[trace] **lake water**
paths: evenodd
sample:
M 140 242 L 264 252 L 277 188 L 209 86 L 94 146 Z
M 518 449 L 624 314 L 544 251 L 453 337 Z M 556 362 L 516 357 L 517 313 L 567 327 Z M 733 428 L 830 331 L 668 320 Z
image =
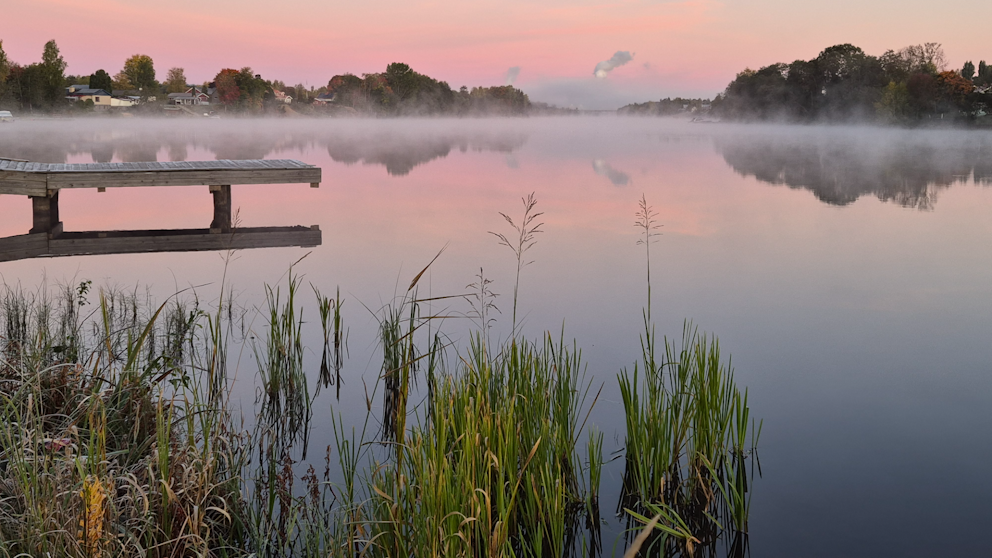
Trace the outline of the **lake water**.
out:
M 759 450 L 762 474 L 752 497 L 750 544 L 753 556 L 924 556 L 988 552 L 981 534 L 990 520 L 992 443 L 992 133 L 970 131 L 748 126 L 602 117 L 487 120 L 24 121 L 0 126 L 0 157 L 63 162 L 296 158 L 324 169 L 319 190 L 304 185 L 233 186 L 233 200 L 242 226 L 320 225 L 324 244 L 313 249 L 281 248 L 238 251 L 228 263 L 218 252 L 92 256 L 0 262 L 2 280 L 32 288 L 47 279 L 148 289 L 157 300 L 193 285 L 205 300 L 216 299 L 224 273 L 244 306 L 263 305 L 263 284 L 284 284 L 290 266 L 326 294 L 340 286 L 350 335 L 341 401 L 326 393 L 316 402 L 312 448 L 328 444 L 331 409 L 355 420 L 365 416 L 365 393 L 378 376 L 372 311 L 399 293 L 442 247 L 447 247 L 421 282 L 421 294 L 460 294 L 481 270 L 499 296 L 498 334 L 509 330 L 515 259 L 489 232 L 510 232 L 499 212 L 519 217 L 522 197 L 534 191 L 544 225 L 521 276 L 519 302 L 525 336 L 537 337 L 545 330 L 577 340 L 595 386 L 605 386 L 591 419 L 605 432 L 607 453 L 623 445 L 623 414 L 615 375 L 639 358 L 646 265 L 633 217 L 642 194 L 658 213 L 663 234 L 651 248 L 654 310 L 659 332 L 678 337 L 685 319 L 718 336 L 725 353 L 731 354 L 738 384 L 749 389 L 752 415 L 765 420 Z M 68 231 L 207 227 L 213 214 L 206 187 L 63 192 L 61 218 Z M 1 196 L 0 237 L 23 234 L 31 227 L 30 202 L 26 197 Z M 246 406 L 253 400 L 255 365 L 248 350 L 239 357 L 237 390 Z M 603 512 L 609 516 L 618 491 L 622 460 L 604 470 Z M 303 314 L 310 322 L 315 374 L 319 358 L 317 309 L 310 304 Z M 464 345 L 471 323 L 453 317 L 442 326 Z M 469 304 L 457 299 L 434 310 L 467 313 Z M 603 548 L 609 554 L 616 533 L 607 529 Z

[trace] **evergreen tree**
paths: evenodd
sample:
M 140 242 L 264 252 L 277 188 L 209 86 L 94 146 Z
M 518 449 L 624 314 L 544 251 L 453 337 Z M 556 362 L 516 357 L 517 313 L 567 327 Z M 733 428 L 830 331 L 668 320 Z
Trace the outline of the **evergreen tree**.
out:
M 966 61 L 960 73 L 963 78 L 970 80 L 974 79 L 976 69 L 974 64 L 970 61 Z
M 0 103 L 2 103 L 6 96 L 9 88 L 7 84 L 7 79 L 10 74 L 10 65 L 5 52 L 3 49 L 3 43 L 0 39 Z
M 111 94 L 113 89 L 111 76 L 103 69 L 100 69 L 90 76 L 89 84 L 90 88 L 97 89 L 102 89 Z

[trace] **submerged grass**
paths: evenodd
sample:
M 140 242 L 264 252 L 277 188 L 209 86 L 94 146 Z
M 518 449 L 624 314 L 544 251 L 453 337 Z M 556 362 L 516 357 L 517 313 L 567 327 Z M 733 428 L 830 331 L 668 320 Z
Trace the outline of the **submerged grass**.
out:
M 519 224 L 508 218 L 519 238 L 497 237 L 515 252 L 517 266 L 511 336 L 498 343 L 489 338 L 497 310 L 490 282 L 480 271 L 468 295 L 420 298 L 416 286 L 431 264 L 415 276 L 406 292 L 378 314 L 383 408 L 378 417 L 369 398 L 364 424 L 349 427 L 332 411 L 333 440 L 319 468 L 306 460 L 316 392 L 334 384 L 339 398 L 346 341 L 339 289 L 332 300 L 315 289 L 323 343 L 315 388 L 311 390 L 298 277 L 291 272 L 285 286 L 265 288 L 265 307 L 258 310 L 265 331 L 246 326 L 229 290 L 208 313 L 193 290 L 157 306 L 136 290 L 101 290 L 94 304 L 89 282 L 31 293 L 9 286 L 0 295 L 0 557 L 29 556 L 242 556 L 246 557 L 591 556 L 601 553 L 600 483 L 603 477 L 603 433 L 586 421 L 601 392 L 586 378 L 580 350 L 561 335 L 530 341 L 520 335 L 516 302 L 524 256 L 540 227 L 532 194 Z M 686 324 L 680 346 L 666 339 L 656 351 L 649 276 L 641 361 L 618 377 L 626 419 L 624 476 L 619 510 L 631 528 L 646 523 L 630 550 L 641 555 L 744 555 L 747 550 L 748 514 L 759 430 L 750 417 L 746 390 L 741 393 L 715 339 Z M 258 391 L 252 420 L 231 416 L 228 343 L 250 336 L 258 369 Z M 467 348 L 448 358 L 452 344 L 438 324 L 453 317 L 468 317 L 473 324 Z M 656 216 L 643 198 L 639 218 L 649 261 Z M 434 311 L 432 303 L 468 298 L 472 312 Z M 426 376 L 426 396 L 416 382 Z

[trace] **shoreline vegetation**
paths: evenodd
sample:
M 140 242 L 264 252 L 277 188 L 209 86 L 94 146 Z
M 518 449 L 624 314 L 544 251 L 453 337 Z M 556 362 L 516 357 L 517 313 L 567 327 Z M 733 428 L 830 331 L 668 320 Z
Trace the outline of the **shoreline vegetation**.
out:
M 712 99 L 663 99 L 659 101 L 628 105 L 619 109 L 617 114 L 666 116 L 687 115 L 711 119 L 748 122 L 820 123 L 850 123 L 907 126 L 991 126 L 992 119 L 992 68 L 983 59 L 977 66 L 969 60 L 958 70 L 949 70 L 941 44 L 925 43 L 874 56 L 851 44 L 841 44 L 825 48 L 815 59 L 768 65 L 757 70 L 747 68 L 739 73 L 723 92 Z
M 959 70 L 948 69 L 941 44 L 928 43 L 887 51 L 879 56 L 869 55 L 856 45 L 842 44 L 825 48 L 816 58 L 743 70 L 713 99 L 676 97 L 626 105 L 614 111 L 588 111 L 531 101 L 525 92 L 511 85 L 455 88 L 399 62 L 389 64 L 382 73 L 332 75 L 325 86 L 290 85 L 278 79 L 265 79 L 249 67 L 221 69 L 213 79 L 202 84 L 189 84 L 182 67 L 169 68 L 165 81 L 159 82 L 152 58 L 142 53 L 129 57 L 116 75 L 100 69 L 89 75 L 65 75 L 66 64 L 54 39 L 45 44 L 41 62 L 24 65 L 8 60 L 0 40 L 0 110 L 56 116 L 100 115 L 213 117 L 258 116 L 291 117 L 405 117 L 552 116 L 613 113 L 624 116 L 670 116 L 705 122 L 721 121 L 813 123 L 851 123 L 908 126 L 992 126 L 992 65 L 967 61 Z
M 493 341 L 494 296 L 482 271 L 462 295 L 421 298 L 417 286 L 433 259 L 398 297 L 378 310 L 381 375 L 373 388 L 384 403 L 379 417 L 368 394 L 366 416 L 345 418 L 330 408 L 335 442 L 326 448 L 308 448 L 316 392 L 334 385 L 340 396 L 347 301 L 313 291 L 317 309 L 303 301 L 302 279 L 290 270 L 285 284 L 265 288 L 266 303 L 252 318 L 223 287 L 215 307 L 203 307 L 196 291 L 180 292 L 158 305 L 135 291 L 96 289 L 87 280 L 74 285 L 40 285 L 33 292 L 7 284 L 0 297 L 0 556 L 424 556 L 592 556 L 619 552 L 600 540 L 603 433 L 587 420 L 602 387 L 586 376 L 579 347 L 549 333 L 528 341 L 514 328 L 509 340 Z M 748 511 L 757 462 L 756 448 L 760 431 L 715 337 L 703 335 L 687 322 L 681 341 L 656 338 L 651 314 L 650 247 L 658 232 L 655 214 L 643 199 L 637 219 L 648 262 L 648 303 L 643 315 L 642 354 L 632 369 L 618 372 L 626 423 L 622 496 L 615 509 L 627 526 L 627 556 L 746 556 L 748 545 Z M 249 418 L 232 413 L 232 374 L 228 354 L 238 346 L 253 351 L 258 368 L 256 399 Z M 516 293 L 541 226 L 532 194 L 520 220 L 504 215 L 513 232 L 495 236 L 513 251 L 517 266 Z M 440 326 L 449 312 L 433 305 L 468 300 L 468 347 L 455 347 Z M 319 316 L 324 346 L 320 366 L 305 359 L 303 314 Z
M 307 87 L 264 78 L 249 67 L 221 69 L 212 79 L 202 84 L 189 84 L 182 67 L 169 68 L 165 82 L 159 82 L 152 57 L 137 53 L 126 60 L 122 69 L 112 77 L 105 69 L 99 69 L 89 75 L 65 75 L 66 63 L 54 39 L 45 45 L 41 62 L 24 65 L 8 60 L 0 40 L 0 108 L 30 114 L 40 113 L 66 116 L 92 114 L 120 114 L 150 116 L 236 116 L 355 116 L 378 117 L 427 116 L 519 116 L 529 114 L 572 114 L 578 111 L 557 108 L 544 103 L 532 103 L 526 94 L 511 85 L 484 87 L 452 87 L 447 83 L 419 73 L 403 63 L 390 63 L 383 72 L 357 75 L 348 73 L 331 77 L 325 87 Z

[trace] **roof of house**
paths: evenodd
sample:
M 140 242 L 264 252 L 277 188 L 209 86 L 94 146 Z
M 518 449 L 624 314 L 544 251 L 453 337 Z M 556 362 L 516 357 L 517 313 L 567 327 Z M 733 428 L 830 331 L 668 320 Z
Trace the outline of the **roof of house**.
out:
M 80 96 L 103 95 L 108 96 L 111 94 L 105 90 L 101 89 L 93 89 L 86 87 L 85 88 L 77 89 L 68 93 L 69 96 Z

